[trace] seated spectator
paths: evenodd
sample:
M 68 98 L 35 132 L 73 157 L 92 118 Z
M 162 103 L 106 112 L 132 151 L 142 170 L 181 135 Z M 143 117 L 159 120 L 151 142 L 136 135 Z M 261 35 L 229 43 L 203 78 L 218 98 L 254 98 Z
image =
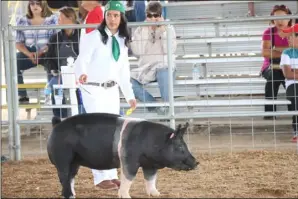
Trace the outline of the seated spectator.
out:
M 127 19 L 128 22 L 136 22 L 135 7 L 134 9 L 135 1 L 133 0 L 129 0 L 121 2 L 125 5 L 125 15 Z
M 55 104 L 54 94 L 53 89 L 53 84 L 62 84 L 61 74 L 59 74 L 61 70 L 61 66 L 67 66 L 67 57 L 72 57 L 75 59 L 79 53 L 79 49 L 80 29 L 63 29 L 55 34 L 51 36 L 48 45 L 48 51 L 46 54 L 47 60 L 45 64 L 48 70 L 52 72 L 54 76 L 52 78 L 49 82 L 49 86 L 52 93 L 52 103 Z M 60 15 L 59 16 L 59 25 L 65 25 L 78 24 L 77 17 L 74 9 L 70 7 L 64 7 L 59 10 Z M 56 108 L 53 111 L 53 115 L 64 118 L 68 116 L 66 108 L 62 108 L 60 113 L 60 109 Z M 84 112 L 80 106 L 79 113 Z M 65 98 L 63 98 L 62 104 L 65 104 Z M 76 89 L 78 98 L 79 98 L 78 93 Z M 81 103 L 79 99 L 79 106 Z
M 139 57 L 138 68 L 131 71 L 131 80 L 135 96 L 142 102 L 154 102 L 157 100 L 149 93 L 143 87 L 143 85 L 152 82 L 157 81 L 163 101 L 168 102 L 168 74 L 167 51 L 167 34 L 165 26 L 143 26 L 137 28 L 133 34 L 131 45 L 132 52 Z M 150 22 L 154 22 L 163 21 L 162 12 L 162 7 L 160 3 L 152 1 L 148 3 L 146 10 L 146 21 Z M 176 35 L 175 31 L 173 27 L 171 27 L 172 34 L 173 38 L 171 38 L 172 44 L 172 48 L 173 54 L 176 50 Z M 151 111 L 157 111 L 158 114 L 166 114 L 168 109 L 166 108 L 161 108 L 149 107 L 148 110 Z
M 56 30 L 16 30 L 16 47 L 19 52 L 17 54 L 17 64 L 18 84 L 24 84 L 23 76 L 22 72 L 31 68 L 35 67 L 39 64 L 43 65 L 44 58 L 43 60 L 42 58 L 47 49 L 47 44 L 50 36 L 56 32 Z M 47 4 L 46 0 L 41 0 L 33 1 L 35 0 L 30 0 L 27 7 L 27 12 L 26 16 L 19 18 L 16 23 L 17 26 L 45 25 L 52 25 L 57 24 L 58 20 L 57 16 L 52 13 Z M 18 89 L 19 103 L 29 103 L 29 98 L 27 95 L 26 89 Z M 51 78 L 50 73 L 48 76 L 48 80 Z
M 80 5 L 82 4 L 80 2 L 78 9 L 79 7 L 78 14 L 78 20 L 80 24 L 84 24 L 85 22 L 86 17 L 88 13 L 88 11 Z M 84 31 L 86 30 L 84 29 L 83 29 Z
M 265 99 L 273 99 L 271 100 L 277 99 L 278 90 L 281 83 L 285 88 L 284 76 L 282 71 L 279 66 L 280 62 L 280 58 L 283 50 L 288 47 L 288 41 L 285 34 L 283 34 L 281 30 L 285 28 L 290 27 L 292 23 L 292 20 L 274 20 L 270 22 L 275 26 L 266 29 L 263 34 L 262 41 L 263 39 L 262 46 L 262 54 L 264 58 L 263 67 L 262 65 L 261 72 L 262 76 L 267 80 L 265 87 Z M 291 10 L 284 5 L 275 5 L 271 13 L 272 16 L 279 16 L 291 14 Z M 265 105 L 265 112 L 271 112 L 276 111 L 276 105 Z M 272 119 L 275 117 L 269 116 L 265 116 L 264 119 Z
M 84 9 L 88 11 L 88 12 L 85 18 L 84 24 L 100 24 L 103 20 L 103 11 L 101 6 L 101 1 L 99 1 L 83 0 L 81 5 Z M 96 28 L 85 28 L 87 29 L 82 29 L 82 31 L 85 31 L 80 33 L 88 33 L 94 30 Z
M 286 87 L 286 91 L 287 99 L 291 101 L 291 111 L 297 111 L 298 109 L 298 55 L 298 23 L 293 26 L 293 27 L 286 29 L 282 30 L 286 33 L 292 33 L 289 37 L 289 39 L 290 47 L 284 50 L 281 56 L 281 59 L 280 66 L 282 69 L 283 73 L 285 77 Z M 293 142 L 297 142 L 298 138 L 298 117 L 297 115 L 293 115 L 292 120 L 293 136 L 292 140 Z

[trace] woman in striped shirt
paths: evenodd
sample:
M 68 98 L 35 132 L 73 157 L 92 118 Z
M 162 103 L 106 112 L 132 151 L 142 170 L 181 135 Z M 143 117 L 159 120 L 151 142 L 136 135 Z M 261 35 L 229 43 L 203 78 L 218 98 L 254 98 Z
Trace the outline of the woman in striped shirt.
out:
M 57 32 L 56 30 L 16 30 L 16 47 L 18 51 L 17 56 L 17 66 L 18 80 L 18 84 L 24 84 L 22 72 L 43 63 L 42 57 L 47 50 L 47 44 L 49 39 L 51 35 Z M 58 17 L 53 14 L 45 0 L 41 0 L 33 1 L 35 0 L 30 0 L 28 4 L 26 16 L 22 17 L 18 19 L 16 25 L 19 26 L 44 25 L 51 25 L 58 24 Z M 27 103 L 30 102 L 25 89 L 19 89 L 19 103 Z M 48 80 L 50 78 L 48 74 Z

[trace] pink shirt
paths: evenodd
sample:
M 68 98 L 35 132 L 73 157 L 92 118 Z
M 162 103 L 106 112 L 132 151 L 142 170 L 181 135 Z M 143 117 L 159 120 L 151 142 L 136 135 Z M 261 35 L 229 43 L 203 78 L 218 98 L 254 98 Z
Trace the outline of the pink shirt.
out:
M 288 42 L 287 38 L 281 38 L 277 33 L 277 29 L 275 26 L 274 29 L 273 36 L 275 47 L 287 47 L 289 45 Z M 264 40 L 271 41 L 271 37 L 270 33 L 271 31 L 271 27 L 265 30 L 262 37 L 263 42 Z M 264 61 L 262 66 L 261 71 L 264 71 L 270 64 L 270 59 L 268 58 L 264 58 Z

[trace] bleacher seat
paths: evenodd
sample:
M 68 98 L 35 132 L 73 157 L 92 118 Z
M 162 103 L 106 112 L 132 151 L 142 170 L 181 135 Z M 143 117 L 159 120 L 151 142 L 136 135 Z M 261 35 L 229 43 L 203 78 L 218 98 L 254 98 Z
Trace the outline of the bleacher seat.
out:
M 264 100 L 264 88 L 265 80 L 259 74 L 263 59 L 260 54 L 262 33 L 269 24 L 266 20 L 262 22 L 239 22 L 235 23 L 203 24 L 193 25 L 187 24 L 175 26 L 178 44 L 177 48 L 176 59 L 177 71 L 176 75 L 177 79 L 174 83 L 175 111 L 178 118 L 189 118 L 200 114 L 199 118 L 227 116 L 230 112 L 234 116 L 244 116 L 246 112 L 249 115 L 263 115 L 264 104 L 272 104 L 273 101 Z M 172 20 L 178 20 L 206 18 L 215 18 L 242 17 L 246 16 L 248 9 L 247 2 L 223 2 L 220 4 L 212 2 L 206 3 L 187 2 L 184 4 L 181 2 L 177 3 L 171 3 L 167 5 L 167 16 Z M 38 81 L 42 82 L 46 82 L 46 76 L 40 75 L 46 73 L 41 69 L 36 68 L 25 72 L 24 77 L 26 83 Z M 199 80 L 192 80 L 192 68 L 194 64 L 203 64 L 206 69 L 206 77 Z M 285 99 L 285 91 L 281 86 L 280 88 L 278 100 L 273 102 L 278 104 L 278 110 L 285 111 L 289 101 Z M 161 106 L 166 105 L 159 101 L 160 95 L 159 90 L 156 83 L 151 83 L 145 86 L 151 94 L 158 99 L 158 104 L 150 104 Z M 149 119 L 155 117 L 157 113 L 148 113 L 140 102 L 138 109 L 131 116 L 144 117 Z M 38 111 L 38 118 L 46 118 L 53 115 L 49 106 L 43 106 L 44 108 Z M 272 2 L 255 2 L 257 15 L 267 13 L 260 11 L 259 4 L 265 11 L 265 5 L 271 7 Z M 136 57 L 130 57 L 131 68 L 136 67 L 138 61 Z M 122 108 L 126 109 L 128 105 L 124 101 L 122 94 Z M 36 91 L 31 91 L 28 95 L 36 97 Z M 298 4 L 286 1 L 285 4 L 290 5 Z M 162 118 L 167 116 L 159 116 Z

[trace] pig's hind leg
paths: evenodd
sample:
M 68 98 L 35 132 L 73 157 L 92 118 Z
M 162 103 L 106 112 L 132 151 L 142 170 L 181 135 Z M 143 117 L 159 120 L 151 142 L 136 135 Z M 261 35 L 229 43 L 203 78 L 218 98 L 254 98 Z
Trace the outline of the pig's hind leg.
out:
M 74 163 L 72 164 L 71 164 L 69 177 L 70 179 L 70 184 L 73 197 L 74 196 L 76 195 L 74 187 L 75 185 L 75 176 L 77 175 L 80 165 Z
M 156 189 L 157 170 L 158 169 L 150 168 L 143 168 L 142 167 L 145 180 L 145 183 L 146 191 L 148 195 L 148 196 L 152 196 L 156 197 L 160 196 L 160 192 Z
M 55 157 L 54 155 L 53 157 L 55 161 L 55 164 L 58 174 L 59 179 L 62 186 L 62 196 L 65 198 L 74 198 L 74 194 L 72 192 L 72 187 L 71 182 L 78 170 L 78 166 L 74 164 L 73 165 L 73 160 L 74 154 L 68 149 L 69 150 L 66 149 L 62 152 L 61 150 L 59 153 L 55 153 Z

